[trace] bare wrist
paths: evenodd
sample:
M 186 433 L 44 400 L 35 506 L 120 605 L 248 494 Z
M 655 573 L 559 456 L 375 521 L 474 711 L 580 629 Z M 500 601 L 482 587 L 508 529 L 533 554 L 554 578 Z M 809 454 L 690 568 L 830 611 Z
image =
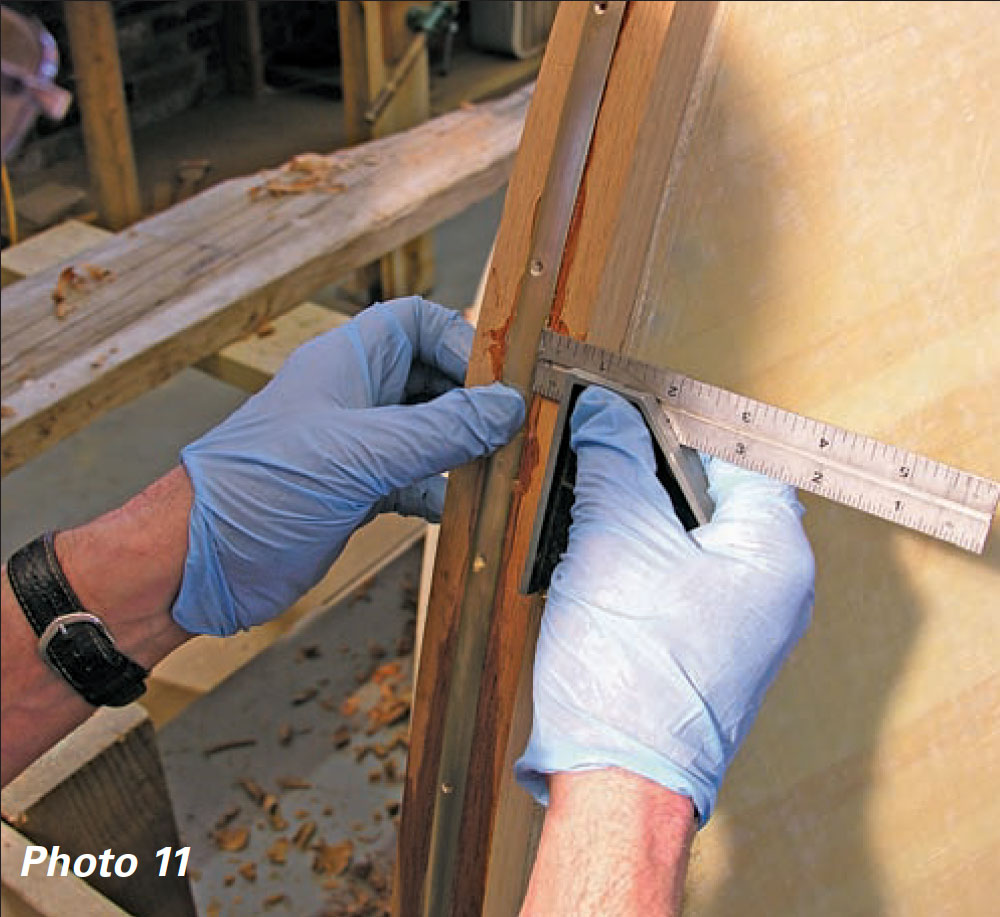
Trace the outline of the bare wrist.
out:
M 678 914 L 695 822 L 692 801 L 630 772 L 612 768 L 599 770 L 556 774 L 549 778 L 550 802 L 523 915 L 596 914 L 608 915 L 645 913 Z

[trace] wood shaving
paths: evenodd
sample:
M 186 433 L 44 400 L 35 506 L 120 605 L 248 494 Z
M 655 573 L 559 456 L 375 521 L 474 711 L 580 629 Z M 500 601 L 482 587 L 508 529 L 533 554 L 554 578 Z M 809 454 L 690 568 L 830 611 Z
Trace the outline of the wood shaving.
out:
M 251 202 L 268 197 L 279 197 L 310 192 L 318 192 L 336 194 L 343 192 L 347 186 L 341 182 L 334 180 L 348 167 L 345 159 L 337 154 L 327 155 L 304 153 L 296 156 L 282 166 L 280 170 L 265 177 L 262 184 L 251 187 L 248 192 Z
M 263 805 L 265 799 L 267 795 L 263 788 L 254 781 L 248 778 L 240 778 L 237 784 L 243 788 L 252 801 L 259 805 Z
M 281 789 L 288 790 L 300 790 L 313 788 L 311 783 L 299 777 L 291 776 L 283 776 L 278 778 L 276 782 Z
M 263 901 L 263 906 L 265 909 L 269 909 L 287 900 L 286 894 L 282 893 L 277 893 L 267 896 Z
M 98 265 L 83 263 L 78 271 L 76 265 L 69 265 L 61 270 L 50 297 L 55 305 L 55 314 L 58 320 L 63 320 L 79 306 L 79 298 L 90 293 L 100 284 L 114 279 L 113 272 Z
M 374 769 L 368 773 L 367 778 L 369 783 L 376 783 L 381 782 L 383 775 L 381 769 Z
M 315 852 L 313 863 L 313 871 L 318 873 L 335 876 L 343 874 L 351 863 L 354 849 L 353 841 L 349 839 L 336 844 L 327 844 L 321 841 L 312 848 Z
M 237 872 L 248 882 L 254 883 L 257 878 L 257 865 L 253 862 L 247 862 L 238 867 Z
M 398 660 L 383 664 L 376 669 L 372 677 L 375 683 L 381 685 L 390 680 L 399 678 L 402 674 L 402 665 Z
M 214 826 L 217 830 L 225 827 L 233 821 L 240 812 L 240 806 L 236 805 L 233 805 L 222 813 L 216 821 Z
M 335 749 L 341 749 L 346 747 L 351 741 L 351 730 L 346 726 L 340 726 L 332 735 L 332 741 Z
M 300 850 L 306 850 L 314 835 L 317 827 L 315 821 L 308 821 L 299 826 L 292 839 L 292 844 Z
M 352 695 L 342 702 L 339 709 L 342 716 L 349 717 L 355 715 L 360 708 L 360 700 L 356 695 Z
M 243 826 L 233 828 L 224 828 L 218 829 L 213 833 L 213 838 L 218 849 L 229 852 L 237 852 L 246 848 L 249 841 L 250 832 L 248 827 Z
M 223 877 L 223 885 L 226 887 L 231 887 L 235 882 L 236 878 L 234 874 L 228 874 Z
M 286 863 L 287 853 L 290 843 L 286 837 L 280 837 L 267 849 L 266 854 L 267 858 L 273 863 L 277 865 L 283 865 Z
M 315 698 L 319 694 L 318 689 L 314 687 L 310 687 L 297 692 L 292 698 L 292 704 L 295 706 L 299 706 L 306 703 Z
M 246 747 L 251 747 L 257 745 L 257 740 L 253 738 L 245 738 L 243 739 L 236 739 L 222 742 L 208 746 L 203 749 L 203 754 L 207 757 L 220 752 Z

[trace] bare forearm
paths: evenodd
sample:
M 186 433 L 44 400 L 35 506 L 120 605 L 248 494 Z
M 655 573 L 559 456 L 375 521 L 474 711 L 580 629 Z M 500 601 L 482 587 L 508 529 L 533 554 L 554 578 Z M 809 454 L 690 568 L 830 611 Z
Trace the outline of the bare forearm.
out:
M 557 774 L 549 778 L 550 801 L 522 917 L 547 917 L 600 915 L 607 917 L 630 915 L 679 915 L 694 826 L 692 801 L 624 770 L 606 769 L 594 771 Z
M 187 529 L 192 497 L 190 484 L 183 469 L 177 467 L 127 504 L 83 526 L 60 533 L 54 546 L 67 579 L 85 608 L 103 619 L 121 651 L 148 669 L 190 636 L 173 622 L 169 611 L 180 582 L 187 550 Z M 43 662 L 37 651 L 37 640 L 15 599 L 5 572 L 2 581 L 2 781 L 4 785 L 44 751 L 86 719 L 94 710 Z

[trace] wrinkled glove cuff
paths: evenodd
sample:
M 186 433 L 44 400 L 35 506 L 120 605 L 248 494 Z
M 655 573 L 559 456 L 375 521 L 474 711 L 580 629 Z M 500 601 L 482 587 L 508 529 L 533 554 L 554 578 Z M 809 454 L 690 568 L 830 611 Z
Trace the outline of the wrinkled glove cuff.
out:
M 241 629 L 234 598 L 224 575 L 210 524 L 196 495 L 190 514 L 188 532 L 188 548 L 179 591 L 171 609 L 172 620 L 189 633 L 228 637 Z
M 690 771 L 680 768 L 661 756 L 638 745 L 631 750 L 611 749 L 598 752 L 576 746 L 571 742 L 561 741 L 559 749 L 543 749 L 530 740 L 524 754 L 515 764 L 514 772 L 519 785 L 528 792 L 542 805 L 547 806 L 549 801 L 547 776 L 558 772 L 580 772 L 614 767 L 629 771 L 652 781 L 677 794 L 690 798 L 695 808 L 699 829 L 705 826 L 714 810 L 718 789 L 709 781 Z

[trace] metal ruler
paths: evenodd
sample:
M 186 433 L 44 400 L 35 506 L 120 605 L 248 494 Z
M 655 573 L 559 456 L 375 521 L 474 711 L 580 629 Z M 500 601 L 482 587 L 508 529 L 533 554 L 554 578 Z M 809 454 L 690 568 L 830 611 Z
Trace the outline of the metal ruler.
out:
M 637 391 L 654 397 L 680 444 L 978 553 L 983 549 L 1000 497 L 1000 483 L 940 463 L 923 456 L 817 420 L 814 420 L 547 330 L 541 336 L 532 390 L 547 399 L 567 401 L 567 387 L 588 380 L 634 395 Z

